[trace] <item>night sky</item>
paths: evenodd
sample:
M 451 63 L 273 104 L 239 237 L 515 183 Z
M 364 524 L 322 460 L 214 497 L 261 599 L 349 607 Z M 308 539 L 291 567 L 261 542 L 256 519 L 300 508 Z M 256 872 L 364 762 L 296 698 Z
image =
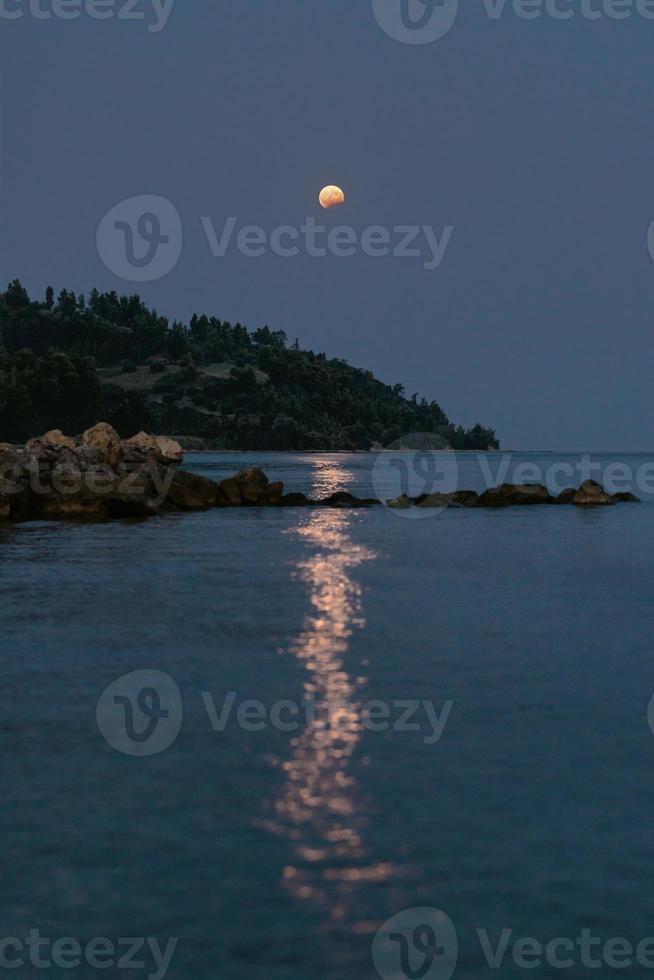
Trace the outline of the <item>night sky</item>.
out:
M 3 284 L 18 276 L 32 294 L 41 295 L 47 286 L 136 292 L 172 320 L 203 311 L 256 328 L 266 323 L 304 345 L 370 369 L 383 379 L 436 399 L 456 423 L 493 425 L 506 448 L 568 450 L 647 450 L 652 448 L 654 269 L 646 238 L 654 215 L 654 20 L 582 17 L 581 2 L 558 1 L 577 13 L 571 20 L 522 19 L 507 5 L 502 18 L 490 19 L 483 3 L 465 0 L 449 33 L 432 43 L 406 45 L 386 35 L 373 15 L 372 0 L 177 0 L 162 31 L 148 30 L 158 21 L 150 0 L 138 0 L 146 20 L 36 18 L 32 13 L 2 22 L 2 197 L 0 270 Z M 416 257 L 353 255 L 248 256 L 232 244 L 223 257 L 213 257 L 201 218 L 210 218 L 218 234 L 229 216 L 270 233 L 283 224 L 298 228 L 310 217 L 329 227 L 347 223 L 360 235 L 372 224 L 386 227 L 414 225 L 454 229 L 438 269 L 423 268 L 431 253 Z M 97 226 L 115 204 L 138 195 L 159 195 L 174 204 L 182 220 L 184 246 L 175 269 L 156 281 L 127 282 L 104 265 L 96 246 Z M 346 205 L 326 212 L 317 205 L 318 191 L 331 182 L 344 188 Z M 20 0 L 4 0 L 4 10 L 19 10 Z

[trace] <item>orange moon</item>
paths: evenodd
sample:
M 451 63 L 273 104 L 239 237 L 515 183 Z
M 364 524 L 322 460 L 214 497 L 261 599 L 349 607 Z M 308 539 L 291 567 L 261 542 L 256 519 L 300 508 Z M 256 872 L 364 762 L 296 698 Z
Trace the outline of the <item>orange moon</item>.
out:
M 333 185 L 324 187 L 319 196 L 320 205 L 325 209 L 344 204 L 345 200 L 344 192 L 337 186 Z

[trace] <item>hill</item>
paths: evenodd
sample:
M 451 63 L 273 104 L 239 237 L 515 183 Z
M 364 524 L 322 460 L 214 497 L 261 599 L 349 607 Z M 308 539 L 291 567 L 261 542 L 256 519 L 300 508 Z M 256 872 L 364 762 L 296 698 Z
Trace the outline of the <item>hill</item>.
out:
M 169 321 L 144 305 L 139 297 L 92 291 L 88 298 L 63 290 L 56 299 L 51 288 L 42 301 L 33 301 L 17 279 L 0 296 L 0 440 L 20 441 L 53 427 L 76 433 L 106 418 L 125 438 L 142 429 L 186 437 L 187 446 L 250 450 L 355 450 L 387 445 L 412 432 L 429 432 L 454 449 L 500 448 L 493 430 L 479 425 L 469 430 L 453 425 L 437 403 L 414 395 L 407 399 L 402 385 L 389 386 L 376 379 L 370 371 L 354 368 L 345 361 L 288 344 L 286 333 L 264 327 L 251 333 L 243 326 L 207 316 L 194 316 L 188 325 Z

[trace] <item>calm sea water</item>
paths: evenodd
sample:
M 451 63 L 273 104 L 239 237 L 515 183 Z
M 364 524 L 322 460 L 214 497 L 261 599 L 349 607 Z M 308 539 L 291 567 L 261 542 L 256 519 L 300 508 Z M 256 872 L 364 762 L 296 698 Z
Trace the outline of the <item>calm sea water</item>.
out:
M 180 939 L 167 975 L 175 980 L 367 980 L 378 976 L 371 958 L 372 939 L 382 922 L 406 909 L 435 906 L 450 918 L 459 937 L 458 978 L 523 976 L 509 954 L 498 971 L 486 965 L 476 930 L 487 929 L 494 946 L 505 929 L 546 942 L 556 936 L 576 939 L 584 928 L 605 940 L 622 935 L 635 943 L 654 934 L 654 899 L 649 882 L 654 848 L 654 739 L 646 718 L 653 689 L 654 496 L 648 492 L 647 456 L 594 456 L 603 471 L 618 462 L 630 468 L 644 504 L 589 511 L 568 507 L 449 511 L 416 521 L 385 510 L 229 510 L 102 525 L 28 524 L 0 530 L 2 609 L 0 751 L 2 757 L 0 937 L 75 937 L 83 946 L 95 937 Z M 145 758 L 118 751 L 97 728 L 96 705 L 109 684 L 136 670 L 163 671 L 180 689 L 181 729 L 168 748 Z M 398 476 L 383 463 L 374 480 L 368 455 L 220 454 L 189 457 L 187 466 L 218 479 L 255 462 L 295 491 L 377 493 Z M 147 968 L 34 968 L 6 972 L 9 976 L 144 977 L 155 968 L 146 955 Z M 503 458 L 457 456 L 459 486 L 481 488 Z M 342 704 L 338 717 L 287 732 L 293 704 Z M 223 731 L 214 731 L 206 703 L 220 712 L 230 691 L 235 702 L 260 701 L 248 717 L 264 724 L 240 723 L 233 713 Z M 577 961 L 567 972 L 544 963 L 532 976 L 645 976 L 643 967 L 589 969 Z M 551 478 L 553 464 L 577 467 L 578 457 L 513 455 L 505 479 L 527 462 Z M 386 704 L 395 728 L 376 732 L 359 709 L 373 700 Z M 411 701 L 420 702 L 409 731 L 396 723 Z M 399 979 L 406 974 L 381 963 L 382 975 Z M 426 978 L 450 976 L 437 961 Z M 441 719 L 440 739 L 428 717 Z M 277 722 L 268 713 L 284 700 Z

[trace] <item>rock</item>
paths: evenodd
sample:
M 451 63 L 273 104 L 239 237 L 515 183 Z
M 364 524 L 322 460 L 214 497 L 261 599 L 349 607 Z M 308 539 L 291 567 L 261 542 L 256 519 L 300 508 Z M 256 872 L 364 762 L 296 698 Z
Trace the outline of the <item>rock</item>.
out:
M 42 436 L 42 441 L 50 445 L 64 447 L 74 451 L 77 445 L 74 438 L 64 435 L 59 428 L 48 432 Z
M 218 506 L 228 507 L 229 506 L 242 506 L 241 487 L 239 481 L 233 477 L 222 481 L 218 484 L 219 492 Z
M 268 485 L 265 492 L 265 497 L 266 503 L 270 506 L 278 506 L 283 496 L 284 484 L 281 480 Z
M 260 502 L 265 495 L 269 483 L 268 478 L 261 468 L 257 467 L 253 467 L 237 474 L 236 478 L 240 485 L 242 501 L 247 506 L 252 506 Z
M 423 508 L 445 508 L 451 505 L 452 501 L 452 495 L 450 494 L 433 493 L 429 495 L 423 495 L 415 499 L 416 506 Z
M 507 485 L 502 485 L 502 487 L 495 487 L 487 490 L 479 496 L 475 504 L 476 507 L 495 508 L 499 508 L 511 506 L 513 501 L 510 494 L 502 489 Z
M 40 510 L 40 517 L 45 520 L 66 519 L 105 519 L 108 515 L 106 503 L 103 499 L 81 499 L 76 497 L 71 499 L 61 498 L 44 499 L 41 503 Z
M 413 502 L 407 495 L 402 495 L 398 497 L 387 501 L 387 506 L 391 509 L 407 509 L 413 506 Z
M 120 460 L 122 448 L 122 444 L 118 435 L 112 427 L 106 423 L 100 423 L 85 432 L 82 437 L 82 443 L 84 447 L 94 449 L 98 451 L 102 460 L 112 466 L 116 465 Z
M 157 439 L 141 430 L 138 434 L 123 442 L 123 446 L 142 451 L 143 453 L 157 456 L 161 455 L 161 453 Z
M 571 504 L 574 498 L 578 491 L 574 488 L 570 487 L 572 488 L 567 488 L 560 493 L 557 497 L 553 498 L 553 503 L 558 504 Z
M 504 507 L 518 505 L 550 504 L 553 500 L 546 487 L 538 484 L 530 485 L 514 485 L 505 483 L 497 487 L 489 489 L 477 499 L 475 506 L 484 507 Z
M 11 513 L 11 502 L 7 499 L 0 498 L 0 521 L 6 521 L 10 519 Z
M 358 498 L 347 492 L 341 491 L 332 494 L 328 497 L 321 500 L 318 503 L 323 506 L 327 506 L 335 508 L 359 508 L 379 505 L 381 501 L 371 498 Z
M 279 502 L 279 506 L 286 507 L 294 507 L 313 506 L 316 502 L 310 498 L 301 493 L 294 492 L 283 495 Z
M 190 473 L 177 471 L 167 495 L 166 502 L 171 503 L 183 510 L 198 510 L 210 508 L 218 505 L 220 496 L 219 485 L 204 477 Z
M 516 503 L 520 505 L 549 504 L 552 503 L 553 499 L 547 488 L 539 484 L 530 484 L 528 485 L 515 485 L 513 488 L 513 497 Z
M 177 464 L 181 464 L 183 460 L 183 449 L 179 442 L 163 436 L 154 437 L 160 453 L 164 460 Z
M 452 494 L 451 493 L 452 503 L 464 507 L 475 507 L 480 495 L 475 491 L 464 491 L 457 491 Z
M 619 492 L 614 495 L 615 502 L 626 502 L 639 503 L 642 501 L 637 496 L 630 492 Z
M 266 505 L 268 501 L 266 496 L 269 488 L 268 476 L 259 467 L 253 467 L 238 473 L 233 477 L 223 481 L 219 484 L 222 499 L 218 506 L 245 506 Z
M 614 505 L 616 501 L 614 497 L 607 493 L 601 485 L 595 481 L 591 480 L 587 480 L 581 486 L 579 490 L 573 498 L 572 503 L 577 506 L 603 506 Z

